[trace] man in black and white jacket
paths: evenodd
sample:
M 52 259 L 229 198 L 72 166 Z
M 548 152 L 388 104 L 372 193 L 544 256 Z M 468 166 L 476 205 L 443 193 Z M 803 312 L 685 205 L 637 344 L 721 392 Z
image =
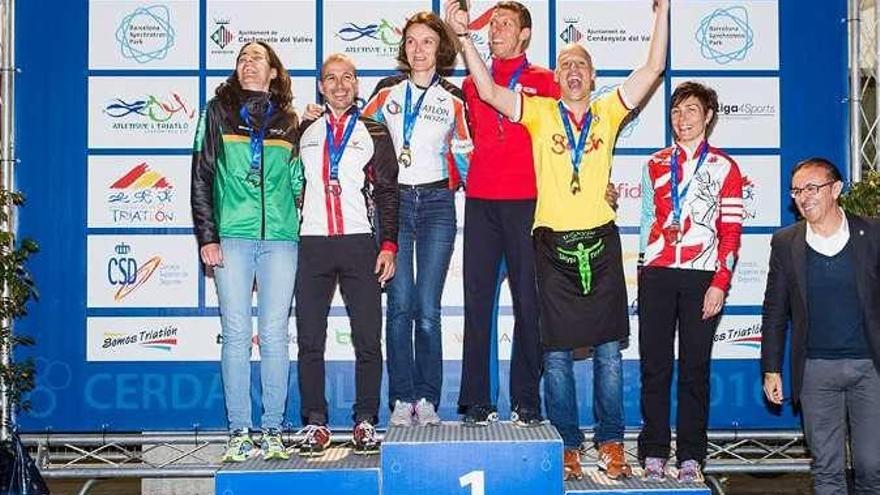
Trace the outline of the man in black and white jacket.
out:
M 338 281 L 348 310 L 356 359 L 356 398 L 353 409 L 355 450 L 358 454 L 379 452 L 374 427 L 377 422 L 383 360 L 381 350 L 381 286 L 394 276 L 398 226 L 398 167 L 391 137 L 385 125 L 361 116 L 355 103 L 358 85 L 355 66 L 348 56 L 336 54 L 328 56 L 322 67 L 319 88 L 327 107 L 320 119 L 304 123 L 299 141 L 305 179 L 298 271 L 295 295 L 297 326 L 299 385 L 304 438 L 299 447 L 300 456 L 322 455 L 330 440 L 325 392 L 324 358 L 328 310 Z M 377 216 L 380 220 L 378 227 L 373 222 Z

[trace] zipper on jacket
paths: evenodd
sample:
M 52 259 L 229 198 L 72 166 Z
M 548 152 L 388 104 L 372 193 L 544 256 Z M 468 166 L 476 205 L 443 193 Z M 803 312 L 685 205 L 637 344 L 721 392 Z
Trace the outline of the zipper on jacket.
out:
M 260 168 L 261 178 L 260 182 L 261 202 L 261 240 L 265 240 L 266 236 L 266 218 L 265 187 L 265 145 L 263 148 L 261 155 L 261 164 Z

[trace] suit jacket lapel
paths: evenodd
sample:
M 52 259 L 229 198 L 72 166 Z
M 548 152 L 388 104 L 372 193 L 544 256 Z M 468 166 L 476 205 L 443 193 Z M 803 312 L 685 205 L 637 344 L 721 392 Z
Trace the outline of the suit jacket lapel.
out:
M 791 247 L 792 263 L 796 278 L 799 293 L 801 297 L 804 309 L 807 307 L 806 288 L 806 263 L 805 252 L 807 244 L 805 236 L 806 230 L 805 221 L 801 221 L 797 225 Z

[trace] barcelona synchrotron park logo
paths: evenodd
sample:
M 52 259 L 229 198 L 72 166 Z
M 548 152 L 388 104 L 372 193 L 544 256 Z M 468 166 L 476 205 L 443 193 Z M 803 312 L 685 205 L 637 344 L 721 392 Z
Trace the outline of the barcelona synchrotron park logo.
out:
M 153 6 L 140 7 L 123 17 L 115 33 L 116 40 L 124 57 L 142 64 L 166 58 L 170 49 L 174 46 L 175 32 L 171 24 L 170 9 L 164 5 L 151 5 Z
M 747 8 L 740 6 L 716 9 L 707 15 L 703 17 L 695 34 L 695 39 L 700 46 L 701 55 L 706 59 L 724 65 L 736 61 L 741 61 L 745 59 L 754 44 L 754 34 L 749 22 L 749 14 Z

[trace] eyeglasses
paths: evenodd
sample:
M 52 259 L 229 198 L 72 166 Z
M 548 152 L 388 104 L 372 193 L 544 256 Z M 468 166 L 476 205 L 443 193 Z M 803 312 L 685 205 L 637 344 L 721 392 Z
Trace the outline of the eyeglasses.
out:
M 789 193 L 792 198 L 798 198 L 802 193 L 806 192 L 809 196 L 813 196 L 817 195 L 821 188 L 834 184 L 837 180 L 831 180 L 825 183 L 817 185 L 815 184 L 808 184 L 802 188 L 792 187 L 790 188 Z

